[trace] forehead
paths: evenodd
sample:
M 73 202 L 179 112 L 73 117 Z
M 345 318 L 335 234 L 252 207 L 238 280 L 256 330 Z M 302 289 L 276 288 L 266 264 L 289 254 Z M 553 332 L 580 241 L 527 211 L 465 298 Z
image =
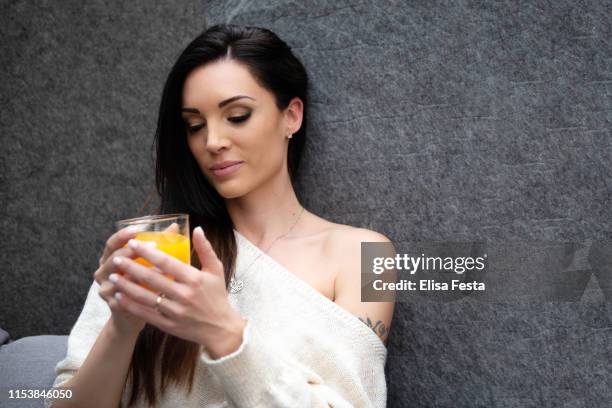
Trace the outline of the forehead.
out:
M 265 97 L 268 92 L 257 83 L 255 79 L 245 66 L 233 60 L 222 59 L 224 60 L 218 60 L 196 68 L 189 73 L 184 82 L 182 98 L 183 107 L 187 107 L 198 106 L 214 109 L 219 101 L 223 100 L 236 95 L 247 95 L 259 100 Z

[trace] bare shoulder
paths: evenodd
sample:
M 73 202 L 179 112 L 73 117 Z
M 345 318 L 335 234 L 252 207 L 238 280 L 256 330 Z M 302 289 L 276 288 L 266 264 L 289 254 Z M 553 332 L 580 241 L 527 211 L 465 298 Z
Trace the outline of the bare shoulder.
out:
M 377 335 L 386 346 L 388 338 L 395 302 L 361 302 L 361 242 L 392 242 L 387 236 L 376 231 L 339 224 L 328 233 L 326 247 L 329 252 L 329 258 L 334 260 L 336 273 L 334 302 L 358 318 Z
M 391 242 L 389 238 L 378 232 L 369 229 L 339 224 L 337 228 L 334 231 L 335 239 L 337 244 L 348 244 L 358 242 L 361 244 L 361 242 Z
M 343 260 L 339 265 L 338 273 L 349 273 L 354 276 L 348 269 L 344 267 L 347 260 L 352 259 L 360 260 L 361 254 L 361 244 L 365 242 L 386 242 L 391 243 L 390 239 L 381 233 L 364 228 L 348 226 L 348 225 L 337 224 L 335 228 L 331 229 L 327 236 L 326 249 L 333 258 Z

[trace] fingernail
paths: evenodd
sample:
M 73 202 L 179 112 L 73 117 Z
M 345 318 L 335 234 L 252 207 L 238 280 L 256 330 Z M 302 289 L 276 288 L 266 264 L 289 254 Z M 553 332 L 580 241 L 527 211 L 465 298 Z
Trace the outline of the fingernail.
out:
M 197 227 L 204 237 L 205 237 L 205 235 L 204 231 L 201 226 L 199 226 Z
M 113 263 L 116 265 L 120 265 L 123 261 L 121 257 L 119 256 L 117 256 L 113 258 Z
M 114 298 L 117 300 L 120 300 L 122 297 L 121 293 L 117 292 L 114 294 Z
M 138 232 L 139 228 L 138 226 L 133 225 L 128 227 L 127 226 L 126 231 L 129 233 L 133 233 Z
M 115 283 L 118 281 L 118 277 L 117 274 L 113 273 L 109 275 L 109 280 L 114 283 Z
M 157 246 L 157 242 L 153 241 L 146 241 L 144 242 L 143 243 L 143 244 L 148 246 L 151 247 L 155 247 Z
M 136 249 L 138 246 L 138 242 L 135 240 L 134 239 L 130 239 L 128 242 L 129 247 L 133 249 Z

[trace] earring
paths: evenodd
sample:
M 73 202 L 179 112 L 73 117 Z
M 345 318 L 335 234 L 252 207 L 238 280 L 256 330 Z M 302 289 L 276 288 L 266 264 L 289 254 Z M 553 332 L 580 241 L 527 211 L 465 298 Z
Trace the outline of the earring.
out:
M 289 134 L 288 137 L 288 139 L 291 139 L 293 135 L 291 134 Z

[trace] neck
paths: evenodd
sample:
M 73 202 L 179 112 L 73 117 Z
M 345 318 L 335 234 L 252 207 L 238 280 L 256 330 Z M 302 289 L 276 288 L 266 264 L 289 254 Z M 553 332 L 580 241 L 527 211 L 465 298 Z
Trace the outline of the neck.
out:
M 228 211 L 236 229 L 246 238 L 261 248 L 265 248 L 276 239 L 291 230 L 287 236 L 292 236 L 299 227 L 300 222 L 305 216 L 306 211 L 302 212 L 302 206 L 299 202 L 287 175 L 286 180 L 280 177 L 276 181 L 272 180 L 265 185 L 238 198 L 226 200 Z

